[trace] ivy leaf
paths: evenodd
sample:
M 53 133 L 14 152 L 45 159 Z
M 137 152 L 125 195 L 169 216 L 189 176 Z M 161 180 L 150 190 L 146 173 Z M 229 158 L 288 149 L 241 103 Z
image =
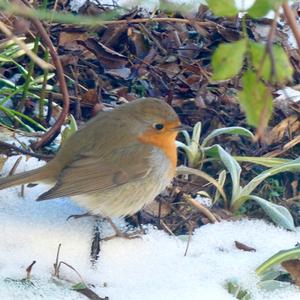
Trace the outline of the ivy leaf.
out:
M 265 51 L 265 45 L 264 45 L 260 43 L 253 42 L 249 42 L 249 49 L 252 63 L 257 73 L 258 72 L 259 72 L 263 79 L 268 80 L 270 79 L 271 70 L 271 66 L 270 59 L 268 55 L 266 55 L 264 61 L 262 61 Z
M 264 125 L 267 125 L 269 119 L 272 113 L 272 96 L 268 88 L 257 78 L 256 74 L 252 71 L 249 70 L 244 73 L 242 80 L 243 84 L 243 90 L 239 94 L 239 98 L 242 106 L 245 111 L 248 123 L 256 127 L 260 124 L 260 120 L 262 116 L 262 112 L 264 114 L 263 119 L 265 123 Z
M 281 84 L 285 83 L 287 81 L 292 79 L 293 69 L 290 63 L 287 55 L 281 46 L 275 44 L 272 48 L 272 53 L 274 60 L 274 67 L 276 75 L 271 77 L 272 73 L 270 54 L 265 55 L 265 45 L 259 43 L 251 42 L 248 44 L 250 45 L 249 49 L 253 65 L 258 73 L 259 72 L 262 78 L 274 84 L 276 83 Z
M 212 60 L 213 76 L 213 80 L 224 80 L 229 79 L 233 77 L 238 74 L 241 69 L 243 65 L 244 56 L 246 49 L 246 41 L 243 39 L 236 42 L 220 44 L 213 54 Z
M 270 10 L 275 10 L 277 6 L 278 6 L 284 1 L 282 0 L 256 0 L 252 7 L 248 10 L 249 17 L 250 16 L 254 18 L 261 18 L 265 16 Z
M 273 48 L 273 52 L 275 64 L 275 69 L 277 77 L 277 79 L 276 83 L 283 83 L 288 80 L 291 80 L 293 75 L 293 68 L 289 60 L 288 56 L 282 47 L 278 45 L 274 45 Z
M 235 5 L 235 1 L 233 0 L 207 0 L 207 3 L 210 9 L 215 15 L 225 17 L 235 16 L 238 12 L 238 11 Z

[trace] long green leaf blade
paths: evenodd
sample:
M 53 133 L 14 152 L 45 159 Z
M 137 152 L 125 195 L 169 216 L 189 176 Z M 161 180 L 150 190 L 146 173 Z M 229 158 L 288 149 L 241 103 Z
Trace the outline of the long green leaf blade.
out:
M 254 136 L 251 131 L 248 130 L 242 127 L 236 126 L 232 127 L 229 127 L 216 129 L 211 132 L 203 141 L 202 143 L 202 147 L 205 147 L 209 141 L 210 140 L 220 135 L 225 134 L 234 134 L 251 138 L 255 137 Z
M 280 205 L 275 204 L 264 199 L 260 197 L 252 195 L 250 195 L 249 198 L 257 202 L 265 212 L 272 220 L 275 224 L 280 226 L 286 229 L 294 231 L 295 227 L 293 218 L 288 209 Z

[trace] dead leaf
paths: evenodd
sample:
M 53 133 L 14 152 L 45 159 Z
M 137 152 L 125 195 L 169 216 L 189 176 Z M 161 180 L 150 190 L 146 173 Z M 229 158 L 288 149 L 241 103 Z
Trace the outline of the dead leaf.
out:
M 107 297 L 103 298 L 99 296 L 93 291 L 85 285 L 83 286 L 85 287 L 79 288 L 74 288 L 75 291 L 86 296 L 88 299 L 93 300 L 109 300 L 109 298 Z
M 296 285 L 299 286 L 300 286 L 300 260 L 296 259 L 292 259 L 294 260 L 290 260 L 282 262 L 281 265 L 286 269 L 293 279 Z
M 0 171 L 1 171 L 4 165 L 4 164 L 8 158 L 6 157 L 0 157 Z
M 117 79 L 122 79 L 127 80 L 129 77 L 131 73 L 131 69 L 124 67 L 123 68 L 113 69 L 106 70 L 106 74 L 108 74 L 116 78 Z
M 288 117 L 281 121 L 271 130 L 270 134 L 265 137 L 265 142 L 269 145 L 273 144 L 274 142 L 278 142 L 282 140 L 286 135 L 290 135 L 299 130 L 300 130 L 300 121 L 297 115 L 296 116 L 295 114 Z
M 19 17 L 14 20 L 13 33 L 16 35 L 26 34 L 29 30 L 30 29 L 31 21 Z
M 62 55 L 59 56 L 59 58 L 63 66 L 66 66 L 73 65 L 73 66 L 78 64 L 78 61 L 79 57 L 71 53 L 70 54 Z
M 120 41 L 123 37 L 124 35 L 126 38 L 127 26 L 121 25 L 111 25 L 113 26 L 108 26 L 104 33 L 101 37 L 101 42 L 105 45 L 110 48 L 113 48 L 119 45 Z
M 100 2 L 95 3 L 90 1 L 91 0 L 87 0 L 79 9 L 78 12 L 81 14 L 93 16 L 97 15 L 98 16 L 107 11 L 107 9 L 103 6 L 99 4 Z
M 84 103 L 87 103 L 92 105 L 92 106 L 98 103 L 100 99 L 98 93 L 98 89 L 96 88 L 92 89 L 90 89 L 84 93 L 82 95 L 82 100 L 80 100 Z
M 79 47 L 77 41 L 85 41 L 89 36 L 87 32 L 82 32 L 82 30 L 79 31 L 74 31 L 68 32 L 70 31 L 64 31 L 60 32 L 59 37 L 59 46 L 63 46 L 65 48 L 63 49 L 72 50 L 77 50 L 84 49 L 84 47 Z
M 129 27 L 127 31 L 128 39 L 129 44 L 132 49 L 131 49 L 133 54 L 134 53 L 138 58 L 142 59 L 145 57 L 149 50 L 149 46 L 147 45 L 143 34 L 139 31 L 131 27 Z
M 237 249 L 249 252 L 256 252 L 256 249 L 246 245 L 247 244 L 240 243 L 242 242 L 235 241 L 235 245 Z
M 109 48 L 100 42 L 99 42 L 93 38 L 90 38 L 85 41 L 78 41 L 78 44 L 83 46 L 90 51 L 97 57 L 99 61 L 105 68 L 110 69 L 118 69 L 123 67 L 127 64 L 128 60 L 127 57 Z
M 161 201 L 161 203 L 156 200 L 154 201 L 153 201 L 144 208 L 143 210 L 149 214 L 153 216 L 158 217 L 160 212 L 160 217 L 165 217 L 171 213 L 171 207 L 170 203 L 164 202 L 166 201 Z

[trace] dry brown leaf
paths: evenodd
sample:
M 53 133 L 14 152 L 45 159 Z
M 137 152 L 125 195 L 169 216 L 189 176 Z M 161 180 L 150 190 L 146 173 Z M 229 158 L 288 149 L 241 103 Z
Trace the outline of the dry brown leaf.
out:
M 82 95 L 82 99 L 81 101 L 85 103 L 92 104 L 90 105 L 94 105 L 98 103 L 99 103 L 99 96 L 96 88 L 92 89 L 90 89 Z
M 90 38 L 85 41 L 78 41 L 78 44 L 82 45 L 96 56 L 101 64 L 106 68 L 109 69 L 118 69 L 123 67 L 127 64 L 128 60 L 127 57 L 109 48 L 100 42 L 99 42 L 93 38 Z
M 295 132 L 300 129 L 300 121 L 297 115 L 291 115 L 283 120 L 279 123 L 271 130 L 270 134 L 266 136 L 266 140 L 265 142 L 269 145 L 270 145 L 275 142 L 278 142 L 283 139 L 283 137 L 287 134 L 291 134 Z
M 30 29 L 31 21 L 19 17 L 14 20 L 13 34 L 14 33 L 16 35 L 26 34 L 29 30 Z
M 78 64 L 78 61 L 79 57 L 70 53 L 71 54 L 61 55 L 59 57 L 61 62 L 63 66 L 76 65 Z
M 0 172 L 2 170 L 3 166 L 7 159 L 7 157 L 0 157 Z
M 128 26 L 120 25 L 116 25 L 108 26 L 101 38 L 101 42 L 107 46 L 107 47 L 112 48 L 116 46 L 120 43 L 120 40 L 123 35 L 126 35 L 127 27 Z
M 133 28 L 129 27 L 127 31 L 128 38 L 129 44 L 132 48 L 132 52 L 139 58 L 141 58 L 141 59 L 145 57 L 149 50 L 149 48 L 146 44 L 144 37 L 144 35 L 139 31 Z
M 127 80 L 129 77 L 131 73 L 131 69 L 124 67 L 122 68 L 114 69 L 110 69 L 106 71 L 106 74 L 108 74 L 116 78 L 117 79 L 122 79 Z
M 235 240 L 235 245 L 237 249 L 249 252 L 256 252 L 256 249 L 249 246 L 240 242 L 236 241 Z
M 171 213 L 171 206 L 169 203 L 165 202 L 161 202 L 161 204 L 156 200 L 154 201 L 153 201 L 144 208 L 143 210 L 149 214 L 153 216 L 158 217 L 159 215 L 159 209 L 160 211 L 160 217 L 165 217 Z
M 71 31 L 73 32 L 65 31 L 61 31 L 59 35 L 59 45 L 64 47 L 65 49 L 70 50 L 76 50 L 85 49 L 82 47 L 78 46 L 77 40 L 78 41 L 85 41 L 89 36 L 87 32 L 77 31 Z
M 296 259 L 292 259 L 294 260 L 290 260 L 282 262 L 281 264 L 289 273 L 292 277 L 294 281 L 297 286 L 300 286 L 300 260 Z
M 99 5 L 100 2 L 95 3 L 90 1 L 91 0 L 88 0 L 79 8 L 78 12 L 81 14 L 93 16 L 98 16 L 107 11 L 104 6 Z

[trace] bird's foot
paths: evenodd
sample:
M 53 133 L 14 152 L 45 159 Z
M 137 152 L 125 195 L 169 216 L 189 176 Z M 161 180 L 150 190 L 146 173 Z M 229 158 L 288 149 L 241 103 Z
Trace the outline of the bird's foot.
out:
M 76 214 L 68 216 L 66 220 L 69 221 L 71 219 L 77 219 L 85 217 L 95 217 L 95 215 L 90 214 L 92 213 L 87 212 L 87 213 L 80 214 Z
M 133 232 L 124 232 L 119 229 L 113 222 L 110 218 L 106 218 L 106 219 L 111 226 L 115 232 L 115 234 L 111 236 L 104 238 L 101 240 L 107 241 L 113 239 L 117 237 L 128 239 L 130 239 L 141 238 L 141 234 L 142 235 L 145 233 L 143 229 L 140 229 Z

